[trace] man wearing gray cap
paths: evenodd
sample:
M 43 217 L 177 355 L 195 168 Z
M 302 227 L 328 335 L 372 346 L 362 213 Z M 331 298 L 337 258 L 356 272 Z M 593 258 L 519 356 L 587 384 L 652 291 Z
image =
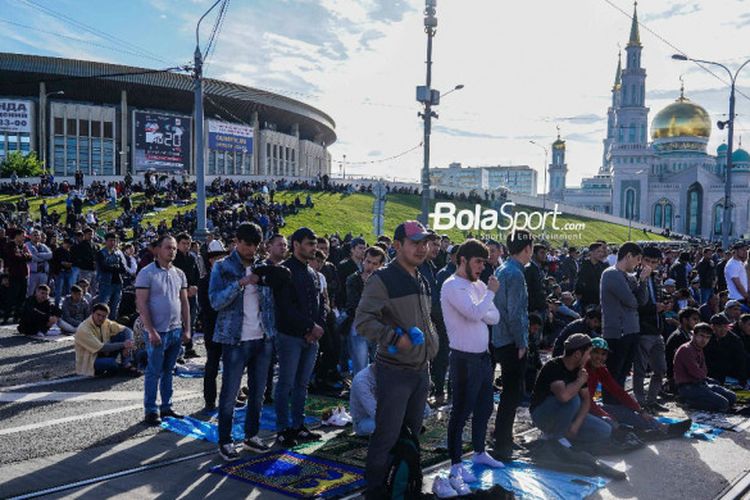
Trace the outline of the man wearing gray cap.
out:
M 563 446 L 570 447 L 569 439 L 581 442 L 590 442 L 608 439 L 611 433 L 611 426 L 602 419 L 589 413 L 591 406 L 591 398 L 587 387 L 588 373 L 584 367 L 589 360 L 592 347 L 592 339 L 587 335 L 578 333 L 570 336 L 564 343 L 565 352 L 563 356 L 553 358 L 542 367 L 535 384 L 530 404 L 530 411 L 533 424 L 542 431 L 548 439 L 559 441 Z

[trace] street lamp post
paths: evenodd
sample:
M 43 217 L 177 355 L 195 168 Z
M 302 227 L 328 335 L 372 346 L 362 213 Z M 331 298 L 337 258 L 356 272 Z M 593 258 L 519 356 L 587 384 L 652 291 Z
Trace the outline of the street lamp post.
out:
M 47 135 L 46 132 L 46 116 L 47 100 L 50 96 L 59 95 L 64 95 L 64 91 L 61 90 L 57 91 L 45 93 L 43 102 L 40 102 L 39 119 L 39 129 L 40 137 L 39 158 L 44 168 L 44 171 L 48 173 L 49 171 L 46 164 Z
M 729 114 L 728 119 L 717 123 L 718 127 L 723 130 L 724 126 L 728 126 L 727 151 L 727 161 L 725 177 L 725 194 L 722 224 L 722 245 L 724 249 L 729 249 L 729 231 L 731 223 L 731 178 L 734 128 L 735 108 L 735 90 L 737 77 L 740 72 L 750 61 L 750 59 L 744 62 L 733 74 L 728 67 L 720 63 L 712 61 L 690 58 L 682 54 L 673 54 L 672 59 L 683 61 L 690 61 L 698 63 L 714 65 L 723 68 L 727 73 L 730 79 Z
M 437 26 L 436 9 L 437 0 L 425 0 L 424 21 L 424 28 L 427 36 L 426 81 L 425 88 L 417 87 L 417 100 L 424 104 L 424 112 L 419 115 L 424 119 L 423 140 L 423 166 L 421 174 L 421 222 L 427 226 L 428 222 L 430 199 L 430 188 L 429 169 L 431 122 L 433 116 L 438 118 L 431 108 L 439 103 L 439 91 L 431 89 L 432 45 Z
M 543 191 L 543 210 L 546 210 L 546 205 L 547 183 L 547 172 L 548 152 L 548 148 L 540 144 L 533 140 L 528 141 L 534 145 L 542 149 L 545 154 L 545 158 L 543 168 L 543 184 L 544 182 Z
M 200 18 L 196 26 L 196 44 L 194 56 L 194 91 L 195 95 L 194 108 L 194 144 L 197 202 L 196 212 L 197 218 L 197 227 L 194 236 L 198 241 L 204 241 L 207 233 L 206 218 L 206 199 L 205 180 L 203 123 L 204 121 L 202 78 L 203 57 L 200 49 L 199 38 L 200 24 L 204 19 L 222 0 L 216 0 L 211 6 Z

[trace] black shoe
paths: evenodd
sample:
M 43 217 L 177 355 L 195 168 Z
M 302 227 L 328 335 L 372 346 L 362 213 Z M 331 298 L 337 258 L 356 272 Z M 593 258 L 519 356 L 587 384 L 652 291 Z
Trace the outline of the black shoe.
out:
M 158 414 L 154 413 L 150 413 L 145 415 L 144 422 L 145 424 L 151 426 L 159 426 L 162 422 Z
M 237 451 L 233 443 L 227 443 L 219 446 L 219 453 L 223 460 L 230 462 L 238 460 L 241 456 Z
M 281 432 L 277 435 L 276 444 L 284 448 L 290 448 L 295 446 L 299 443 L 296 438 L 296 431 L 289 429 Z
M 249 451 L 259 453 L 263 453 L 268 451 L 272 448 L 264 443 L 258 436 L 254 436 L 243 441 L 243 449 Z
M 202 413 L 207 414 L 214 412 L 216 409 L 217 408 L 215 404 L 206 404 L 201 411 Z
M 496 460 L 503 462 L 507 462 L 512 461 L 513 457 L 513 450 L 512 446 L 505 446 L 497 448 L 490 450 L 488 450 L 488 454 Z
M 689 431 L 692 425 L 692 420 L 688 418 L 688 419 L 678 422 L 671 424 L 669 424 L 668 429 L 668 434 L 672 436 L 681 436 L 685 434 L 685 433 Z
M 264 397 L 263 404 L 266 405 L 272 405 L 274 401 L 273 397 L 271 395 L 267 395 Z
M 177 419 L 183 419 L 185 415 L 178 414 L 171 409 L 169 410 L 160 412 L 160 416 L 162 419 L 167 417 L 171 417 Z
M 196 351 L 191 349 L 184 352 L 184 359 L 192 359 L 199 358 L 200 356 Z
M 303 425 L 303 426 L 299 428 L 294 430 L 296 434 L 295 438 L 300 441 L 311 441 L 318 440 L 322 438 L 322 434 L 320 433 L 313 432 L 308 429 Z

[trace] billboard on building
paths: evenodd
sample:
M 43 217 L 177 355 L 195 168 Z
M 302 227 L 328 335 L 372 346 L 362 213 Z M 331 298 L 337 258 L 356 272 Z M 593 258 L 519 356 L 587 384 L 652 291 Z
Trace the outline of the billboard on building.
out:
M 176 173 L 189 170 L 191 157 L 191 118 L 187 116 L 179 116 L 155 112 L 133 111 L 133 118 L 133 164 L 136 172 L 142 172 L 150 169 L 167 173 Z
M 242 152 L 248 154 L 252 154 L 253 148 L 253 128 L 248 126 L 237 124 L 212 120 L 208 120 L 208 148 L 214 150 L 232 152 Z
M 32 122 L 33 118 L 32 105 L 32 101 L 9 99 L 0 99 L 0 133 L 12 134 L 25 133 L 31 133 Z

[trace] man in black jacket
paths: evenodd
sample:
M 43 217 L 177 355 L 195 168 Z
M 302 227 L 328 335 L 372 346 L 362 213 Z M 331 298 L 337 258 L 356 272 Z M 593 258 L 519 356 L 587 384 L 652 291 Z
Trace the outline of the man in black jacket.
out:
M 49 297 L 50 288 L 47 285 L 41 284 L 36 287 L 35 294 L 27 298 L 23 305 L 18 326 L 18 331 L 23 334 L 43 338 L 49 329 L 57 323 L 61 315 L 61 311 L 50 302 Z
M 698 263 L 696 267 L 699 276 L 700 298 L 700 305 L 705 304 L 713 292 L 714 286 L 716 279 L 716 266 L 713 259 L 712 250 L 709 246 L 703 249 L 702 258 Z
M 633 369 L 633 391 L 635 398 L 642 407 L 654 411 L 664 411 L 667 409 L 657 403 L 657 396 L 661 390 L 663 378 L 666 373 L 665 343 L 663 338 L 664 324 L 663 312 L 665 307 L 661 299 L 660 286 L 656 278 L 657 273 L 653 273 L 646 279 L 649 292 L 647 302 L 638 309 L 640 328 Z M 643 249 L 642 263 L 652 269 L 657 269 L 661 263 L 662 257 L 661 251 L 656 246 L 649 246 Z M 652 371 L 648 393 L 644 393 L 644 380 L 649 366 Z
M 564 291 L 574 291 L 575 285 L 577 281 L 580 265 L 578 261 L 579 253 L 577 247 L 569 247 L 567 257 L 561 260 L 559 270 L 562 286 Z
M 198 312 L 198 304 L 197 300 L 198 286 L 200 279 L 200 272 L 196 258 L 190 253 L 191 241 L 191 237 L 186 233 L 181 233 L 176 236 L 178 250 L 173 263 L 178 268 L 182 270 L 186 275 L 188 286 L 187 296 L 190 307 L 191 331 L 194 329 Z M 200 356 L 194 351 L 192 340 L 185 344 L 185 358 L 196 358 Z
M 608 266 L 605 260 L 607 249 L 606 243 L 600 241 L 592 243 L 589 247 L 589 258 L 581 263 L 576 286 L 576 290 L 580 290 L 582 293 L 581 301 L 583 309 L 590 305 L 599 305 L 600 301 L 599 293 L 601 276 L 603 272 Z
M 592 338 L 601 337 L 601 312 L 599 306 L 589 306 L 582 318 L 570 322 L 560 333 L 554 342 L 553 353 L 553 357 L 563 356 L 564 352 L 564 346 L 565 340 L 572 335 L 578 333 L 585 334 Z
M 312 432 L 304 426 L 304 408 L 309 380 L 314 369 L 318 351 L 318 340 L 323 336 L 323 304 L 321 300 L 321 288 L 317 273 L 307 263 L 315 257 L 317 238 L 313 231 L 305 226 L 292 233 L 291 242 L 293 255 L 282 264 L 291 272 L 291 280 L 276 290 L 275 304 L 278 333 L 276 347 L 279 366 L 279 374 L 274 402 L 276 412 L 278 443 L 285 447 L 294 446 L 300 440 L 319 439 L 321 434 Z M 290 397 L 291 399 L 291 423 L 290 420 Z
M 96 279 L 96 268 L 95 264 L 98 247 L 93 241 L 93 229 L 88 227 L 83 230 L 83 238 L 73 247 L 72 252 L 74 260 L 74 275 L 72 279 L 72 283 L 77 283 L 82 279 L 86 279 L 89 283 L 91 287 L 90 292 L 92 296 L 97 294 L 98 288 L 98 284 Z
M 702 320 L 697 309 L 689 307 L 680 311 L 678 318 L 680 327 L 671 333 L 668 337 L 665 348 L 665 355 L 666 359 L 668 387 L 672 392 L 676 392 L 673 376 L 674 361 L 674 357 L 677 350 L 683 344 L 691 341 L 693 328 Z
M 689 287 L 687 266 L 690 260 L 690 253 L 686 252 L 682 252 L 679 256 L 678 261 L 671 265 L 669 272 L 669 277 L 675 280 L 677 290 L 687 289 Z
M 736 378 L 741 386 L 745 387 L 748 380 L 747 361 L 742 340 L 734 333 L 729 330 L 730 320 L 721 312 L 711 317 L 711 327 L 714 334 L 704 351 L 709 376 L 721 384 L 725 383 L 727 377 Z
M 361 237 L 357 237 L 352 239 L 349 244 L 350 248 L 350 257 L 340 262 L 337 267 L 337 273 L 339 281 L 336 302 L 342 308 L 346 303 L 346 282 L 349 276 L 358 271 L 362 271 L 362 264 L 364 257 L 364 253 L 367 247 L 365 240 Z

